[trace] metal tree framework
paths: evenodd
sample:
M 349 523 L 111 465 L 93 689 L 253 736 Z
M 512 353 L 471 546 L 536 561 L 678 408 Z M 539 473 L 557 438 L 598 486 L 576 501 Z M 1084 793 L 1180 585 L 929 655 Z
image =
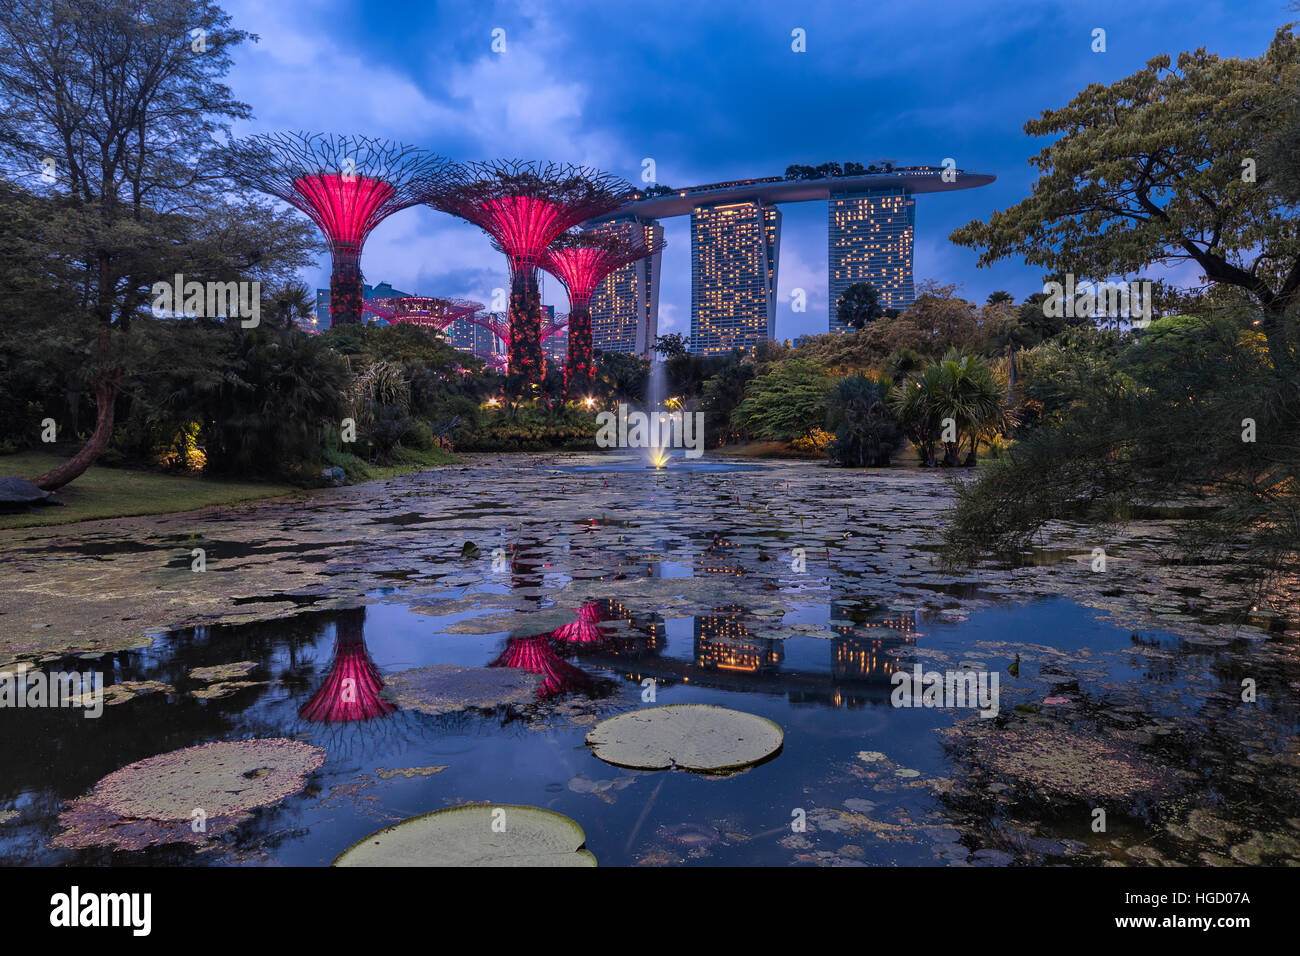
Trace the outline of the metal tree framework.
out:
M 544 251 L 557 237 L 582 222 L 609 213 L 624 203 L 633 190 L 630 185 L 615 176 L 585 167 L 565 164 L 500 161 L 468 164 L 424 193 L 423 202 L 475 224 L 490 235 L 507 257 L 511 276 L 509 372 L 530 383 L 540 383 L 543 367 L 541 344 L 541 305 L 536 273 Z
M 468 300 L 413 296 L 385 297 L 364 302 L 363 309 L 391 323 L 409 324 L 443 331 L 459 318 L 483 309 L 482 303 Z
M 646 238 L 642 229 L 629 238 L 593 231 L 580 232 L 559 237 L 544 253 L 540 263 L 541 267 L 556 277 L 565 286 L 570 300 L 569 329 L 565 378 L 565 395 L 571 395 L 590 390 L 595 380 L 595 373 L 590 302 L 595 291 L 606 278 L 623 266 L 660 252 L 665 244 L 662 237 Z
M 479 313 L 467 316 L 468 321 L 489 331 L 504 344 L 509 356 L 511 343 L 511 323 L 509 317 L 500 317 L 496 313 Z M 569 316 L 565 314 L 555 314 L 551 319 L 543 322 L 541 326 L 538 341 L 539 346 L 548 339 L 563 332 L 569 325 Z M 495 352 L 488 362 L 498 371 L 504 371 L 505 367 Z M 542 368 L 544 374 L 544 355 Z
M 331 324 L 360 323 L 364 305 L 360 264 L 362 248 L 370 232 L 389 215 L 419 203 L 421 197 L 455 172 L 455 163 L 423 149 L 362 136 L 289 133 L 252 135 L 236 143 L 228 158 L 231 175 L 240 182 L 289 203 L 312 219 L 327 239 L 332 258 L 330 311 Z

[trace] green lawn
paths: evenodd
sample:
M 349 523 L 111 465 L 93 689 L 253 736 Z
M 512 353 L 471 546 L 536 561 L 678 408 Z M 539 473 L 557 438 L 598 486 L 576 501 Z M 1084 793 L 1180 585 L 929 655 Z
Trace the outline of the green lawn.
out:
M 211 479 L 134 470 L 94 466 L 57 493 L 66 506 L 44 506 L 30 513 L 0 514 L 0 529 L 62 524 L 95 519 L 187 511 L 213 505 L 222 505 L 288 494 L 300 490 L 288 485 Z M 47 470 L 64 459 L 42 452 L 25 452 L 0 457 L 0 475 L 30 478 Z
M 165 474 L 148 471 L 94 466 L 57 493 L 66 506 L 45 506 L 28 513 L 0 514 L 0 529 L 55 525 L 97 519 L 180 512 L 308 491 L 292 485 Z M 349 484 L 385 479 L 435 466 L 458 463 L 461 459 L 440 450 L 421 451 L 398 449 L 391 466 L 372 465 L 346 455 Z M 45 452 L 27 452 L 0 456 L 0 475 L 29 478 L 48 470 L 64 459 Z

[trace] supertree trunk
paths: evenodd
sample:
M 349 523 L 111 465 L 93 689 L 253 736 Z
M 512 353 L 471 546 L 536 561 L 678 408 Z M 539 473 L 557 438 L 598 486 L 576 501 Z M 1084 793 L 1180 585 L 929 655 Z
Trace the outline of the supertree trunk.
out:
M 587 395 L 594 385 L 595 377 L 592 324 L 589 304 L 583 302 L 571 303 L 568 330 L 567 359 L 565 393 L 567 398 Z
M 510 303 L 510 336 L 508 373 L 512 376 L 519 376 L 524 383 L 540 384 L 544 372 L 541 342 L 541 311 L 540 294 L 535 276 L 518 276 L 512 283 L 512 293 Z
M 350 262 L 339 262 L 331 275 L 330 308 L 331 326 L 350 324 L 358 324 L 362 321 L 363 303 L 363 286 L 361 270 L 358 263 Z

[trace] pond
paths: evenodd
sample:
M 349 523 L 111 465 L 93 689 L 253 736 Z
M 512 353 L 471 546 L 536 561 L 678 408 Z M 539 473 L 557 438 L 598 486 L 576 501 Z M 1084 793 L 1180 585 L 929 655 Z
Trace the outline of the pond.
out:
M 927 865 L 1283 863 L 1300 859 L 1296 689 L 1300 675 L 1289 621 L 1196 624 L 1197 614 L 1234 616 L 1220 601 L 1198 611 L 1152 587 L 1145 599 L 1189 625 L 1175 631 L 1125 620 L 1063 555 L 1087 552 L 1067 534 L 1017 568 L 997 564 L 965 575 L 933 569 L 930 538 L 912 533 L 943 500 L 942 483 L 895 472 L 850 489 L 863 513 L 838 517 L 826 471 L 800 465 L 758 466 L 761 475 L 619 475 L 625 502 L 617 510 L 594 489 L 558 493 L 555 468 L 520 474 L 518 463 L 497 464 L 499 478 L 535 493 L 504 514 L 432 494 L 428 475 L 388 484 L 400 493 L 352 499 L 322 516 L 356 550 L 331 555 L 325 571 L 365 563 L 363 524 L 382 530 L 385 560 L 373 562 L 371 585 L 348 596 L 314 588 L 228 596 L 244 620 L 157 631 L 150 647 L 43 656 L 45 671 L 97 670 L 120 694 L 96 719 L 71 709 L 9 709 L 0 723 L 0 857 L 7 863 L 326 864 L 365 835 L 412 816 L 466 803 L 521 804 L 550 809 L 576 820 L 600 865 Z M 139 849 L 58 845 L 68 804 L 132 761 L 209 742 L 286 737 L 324 749 L 324 760 L 298 791 L 201 845 L 171 843 Z M 584 739 L 601 720 L 631 710 L 681 703 L 717 705 L 770 719 L 785 733 L 780 751 L 763 762 L 731 775 L 623 769 L 600 760 Z M 433 665 L 524 670 L 542 679 L 528 699 L 430 714 L 398 706 L 389 686 L 397 674 Z M 996 717 L 969 706 L 898 706 L 894 673 L 977 673 L 997 682 Z M 240 561 L 259 550 L 316 571 L 310 548 L 258 545 L 311 512 L 265 506 L 210 530 Z M 163 521 L 129 552 L 174 576 L 176 528 Z M 127 560 L 113 539 L 38 541 L 31 553 Z M 450 558 L 468 527 L 480 543 L 458 561 Z M 362 689 L 340 706 L 339 682 L 357 678 Z M 778 509 L 754 499 L 777 489 L 789 497 Z M 1242 677 L 1255 679 L 1256 700 L 1239 701 Z M 553 610 L 566 610 L 579 623 L 555 629 Z M 258 617 L 259 596 L 278 610 Z

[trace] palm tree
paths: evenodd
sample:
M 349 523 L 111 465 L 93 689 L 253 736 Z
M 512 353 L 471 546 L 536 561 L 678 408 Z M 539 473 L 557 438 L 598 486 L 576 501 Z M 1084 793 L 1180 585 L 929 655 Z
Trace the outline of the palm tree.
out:
M 957 467 L 963 443 L 968 442 L 969 451 L 963 465 L 972 466 L 976 463 L 979 444 L 1015 423 L 1001 384 L 988 364 L 966 349 L 950 349 L 943 357 L 934 362 L 906 387 L 894 401 L 894 406 L 910 438 L 921 453 L 923 464 L 933 466 L 936 442 L 944 443 L 943 466 Z M 952 440 L 944 440 L 947 422 L 951 422 Z
M 864 374 L 841 378 L 832 389 L 828 401 L 828 427 L 835 429 L 836 438 L 831 454 L 842 464 L 849 465 L 855 459 L 859 467 L 888 466 L 891 452 L 898 441 L 899 430 L 891 410 L 894 388 L 888 378 L 874 379 Z

